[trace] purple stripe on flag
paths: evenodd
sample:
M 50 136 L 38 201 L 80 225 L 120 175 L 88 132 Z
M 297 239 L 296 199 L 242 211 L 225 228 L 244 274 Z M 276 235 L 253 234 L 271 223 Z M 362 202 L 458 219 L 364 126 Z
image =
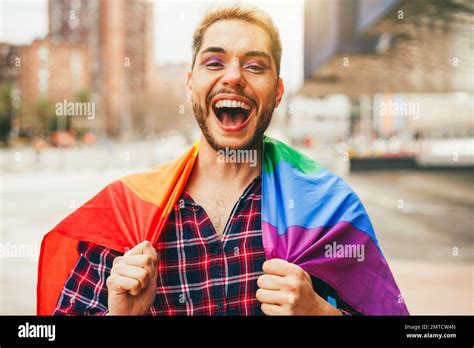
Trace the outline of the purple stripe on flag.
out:
M 371 315 L 409 315 L 408 311 L 388 265 L 369 235 L 357 229 L 351 224 L 347 222 L 339 222 L 331 227 L 323 227 L 308 229 L 298 226 L 290 226 L 285 234 L 279 236 L 275 227 L 268 223 L 262 221 L 263 238 L 267 259 L 280 258 L 298 265 L 311 275 L 316 277 L 326 282 L 336 290 L 341 298 L 355 309 L 364 314 Z M 344 251 L 341 256 L 340 250 Z

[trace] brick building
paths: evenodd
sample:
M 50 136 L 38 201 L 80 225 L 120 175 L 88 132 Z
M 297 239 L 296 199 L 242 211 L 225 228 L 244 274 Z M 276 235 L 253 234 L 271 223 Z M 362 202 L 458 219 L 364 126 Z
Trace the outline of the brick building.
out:
M 125 135 L 126 131 L 133 129 L 132 103 L 137 95 L 146 94 L 150 87 L 150 80 L 153 73 L 153 3 L 131 0 L 91 0 L 87 1 L 67 0 L 49 0 L 49 35 L 56 41 L 70 43 L 82 43 L 87 46 L 89 62 L 89 74 L 91 81 L 91 90 L 94 101 L 98 103 L 99 117 L 96 121 L 96 129 L 103 131 L 106 135 L 116 137 Z
M 37 105 L 42 102 L 46 103 L 52 107 L 57 102 L 61 102 L 65 99 L 74 100 L 80 92 L 89 89 L 89 82 L 87 49 L 81 44 L 56 42 L 49 38 L 36 40 L 28 45 L 13 45 L 5 43 L 0 43 L 0 81 L 11 86 L 13 101 L 16 107 L 21 107 L 21 121 L 22 127 L 35 133 L 40 124 L 35 118 L 37 114 Z

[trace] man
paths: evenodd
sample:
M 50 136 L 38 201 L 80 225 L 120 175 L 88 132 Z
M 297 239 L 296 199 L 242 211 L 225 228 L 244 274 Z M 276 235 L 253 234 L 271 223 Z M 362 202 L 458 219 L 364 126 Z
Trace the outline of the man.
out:
M 77 229 L 85 230 L 76 239 L 83 240 L 77 244 L 78 260 L 66 262 L 72 266 L 53 314 L 64 315 L 314 315 L 371 314 L 359 295 L 340 297 L 340 288 L 336 289 L 328 283 L 344 283 L 344 271 L 316 274 L 326 266 L 311 263 L 316 259 L 311 252 L 319 237 L 303 248 L 304 240 L 291 247 L 275 246 L 284 239 L 270 240 L 270 233 L 277 234 L 270 223 L 273 211 L 267 207 L 278 205 L 277 198 L 270 199 L 271 192 L 262 196 L 262 186 L 278 191 L 279 182 L 271 175 L 280 163 L 265 163 L 267 170 L 262 179 L 264 145 L 266 153 L 275 152 L 274 160 L 290 154 L 295 166 L 305 171 L 301 163 L 307 160 L 289 148 L 274 143 L 263 135 L 284 93 L 283 81 L 279 76 L 282 50 L 279 35 L 270 18 L 260 10 L 232 7 L 211 12 L 201 22 L 194 33 L 192 67 L 187 79 L 187 90 L 201 133 L 200 143 L 176 164 L 159 170 L 160 178 L 177 177 L 168 187 L 178 194 L 165 194 L 175 199 L 166 201 L 153 199 L 154 189 L 149 188 L 160 180 L 147 174 L 129 179 L 125 186 L 101 193 L 55 229 L 62 237 L 71 235 Z M 104 229 L 118 227 L 126 240 L 136 221 L 154 221 L 156 216 L 166 216 L 165 222 L 150 222 L 137 240 L 143 240 L 123 254 L 111 236 L 95 237 L 96 243 L 91 242 L 93 231 L 105 235 Z M 44 248 L 40 269 L 39 290 L 48 282 L 43 279 L 47 262 L 57 256 L 57 250 L 72 244 L 62 240 L 55 248 Z M 116 209 L 114 201 L 128 201 L 123 193 L 128 188 L 143 200 L 134 209 L 122 202 Z M 248 155 L 244 161 L 228 161 L 222 156 L 225 149 Z M 139 215 L 151 208 L 147 205 L 153 202 L 162 208 L 144 217 Z M 116 211 L 109 225 L 103 225 L 111 209 Z M 151 229 L 153 236 L 160 234 L 155 242 L 145 236 Z M 358 305 L 360 311 L 345 302 L 345 298 Z M 256 163 L 249 165 L 250 154 L 255 154 Z M 384 277 L 392 278 L 388 268 L 384 268 Z M 283 207 L 277 215 L 286 214 L 290 209 Z M 294 179 L 288 181 L 288 187 L 297 186 Z M 310 276 L 301 266 L 314 270 Z M 283 232 L 295 227 L 288 223 Z M 395 285 L 387 292 L 398 292 Z M 173 202 L 165 214 L 163 208 Z

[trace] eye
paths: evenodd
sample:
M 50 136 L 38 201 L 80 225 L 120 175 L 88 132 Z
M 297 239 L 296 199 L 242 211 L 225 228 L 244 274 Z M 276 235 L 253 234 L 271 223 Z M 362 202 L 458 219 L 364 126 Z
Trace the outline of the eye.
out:
M 221 61 L 216 60 L 212 60 L 208 62 L 204 65 L 209 69 L 214 70 L 216 70 L 223 67 L 224 66 Z
M 249 71 L 255 73 L 259 73 L 263 72 L 264 69 L 258 64 L 249 64 L 244 67 L 244 68 Z

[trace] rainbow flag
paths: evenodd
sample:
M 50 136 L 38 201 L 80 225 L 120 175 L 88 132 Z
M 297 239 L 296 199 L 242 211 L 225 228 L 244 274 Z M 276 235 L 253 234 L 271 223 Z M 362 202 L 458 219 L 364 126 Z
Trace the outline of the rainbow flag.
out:
M 306 156 L 279 141 L 266 137 L 264 143 L 264 157 L 262 181 L 262 224 L 263 242 L 267 259 L 280 258 L 298 265 L 311 275 L 323 280 L 333 287 L 343 300 L 361 313 L 368 315 L 409 315 L 408 311 L 385 258 L 382 253 L 366 210 L 357 196 L 342 179 L 325 169 Z
M 356 195 L 341 179 L 319 166 L 315 162 L 281 142 L 265 137 L 262 182 L 262 238 L 267 258 L 281 258 L 300 266 L 310 274 L 324 280 L 334 288 L 343 300 L 360 312 L 369 315 L 406 315 L 408 312 L 385 259 L 381 251 L 365 209 Z M 156 243 L 174 206 L 179 198 L 191 173 L 199 148 L 199 143 L 195 143 L 192 148 L 175 161 L 161 165 L 149 172 L 134 174 L 111 183 L 89 201 L 63 220 L 43 238 L 39 262 L 37 292 L 37 315 L 51 315 L 55 308 L 66 280 L 78 259 L 77 244 L 81 241 L 92 242 L 117 251 L 125 251 L 145 240 Z M 347 255 L 357 250 L 364 251 L 361 260 L 362 253 Z

